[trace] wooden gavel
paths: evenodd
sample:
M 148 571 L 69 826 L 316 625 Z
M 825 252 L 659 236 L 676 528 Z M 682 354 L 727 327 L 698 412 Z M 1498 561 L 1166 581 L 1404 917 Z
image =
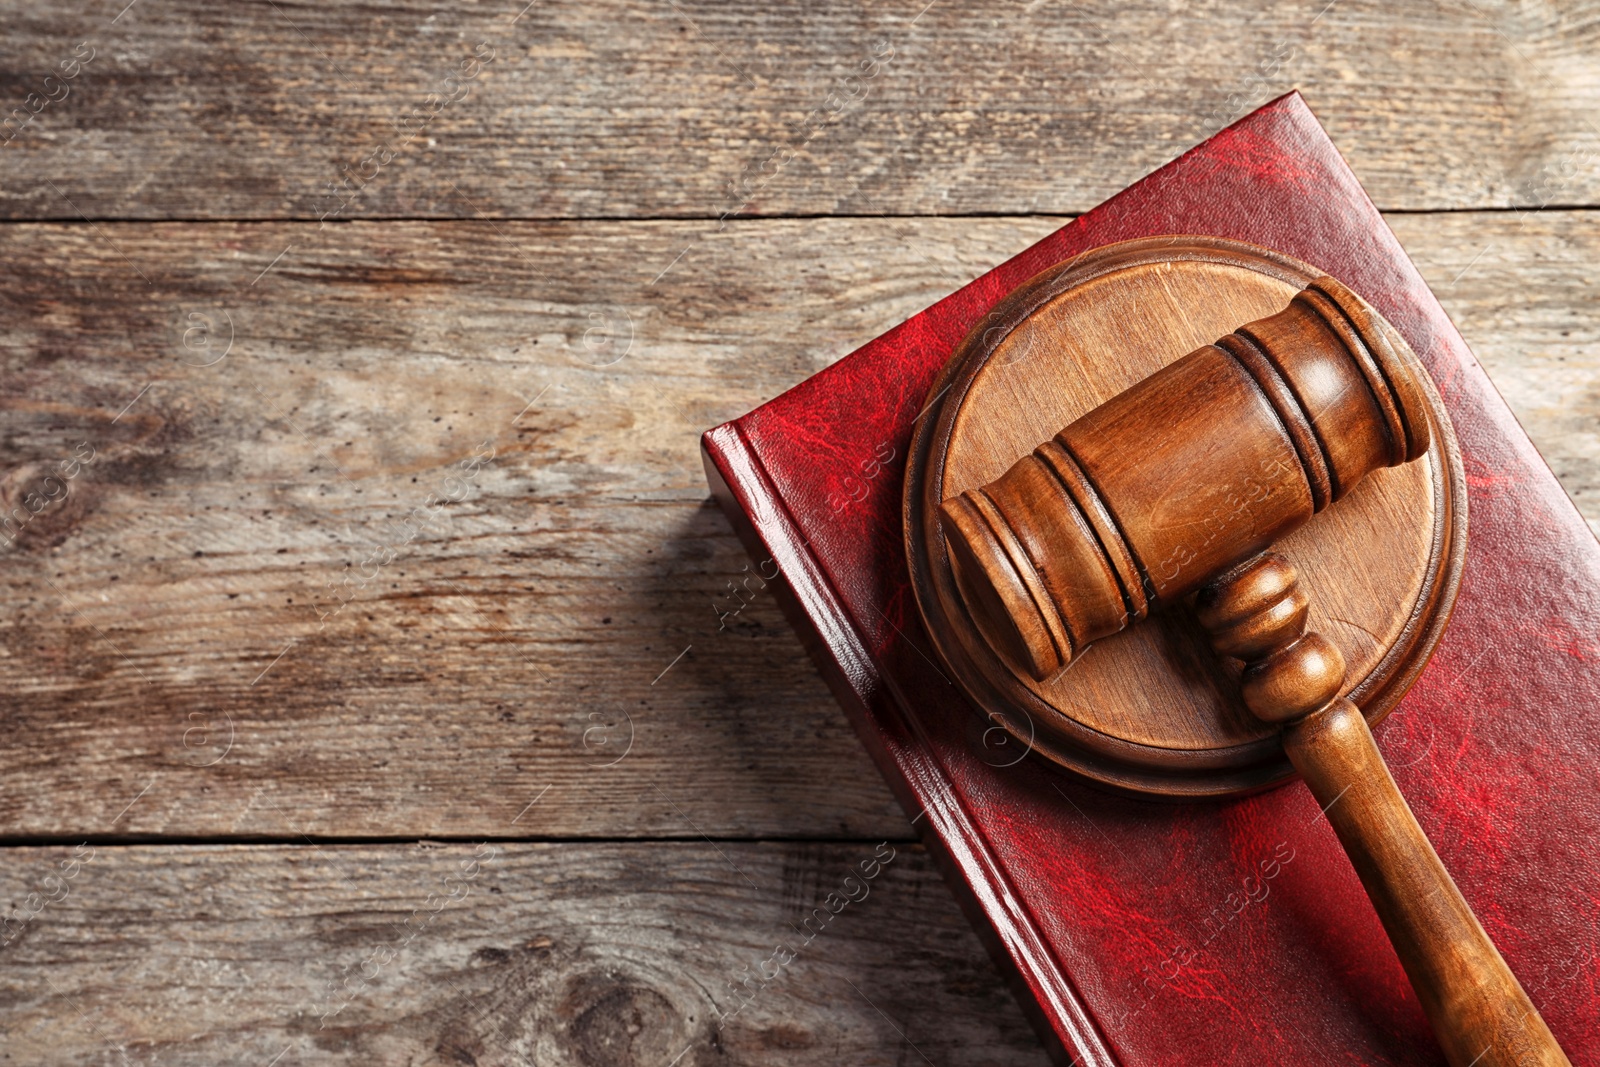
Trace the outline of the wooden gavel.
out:
M 1039 681 L 1053 676 L 1091 643 L 1136 623 L 1156 608 L 1196 593 L 1194 608 L 1218 653 L 1243 661 L 1242 700 L 1258 719 L 1280 725 L 1283 748 L 1327 816 L 1366 890 L 1452 1066 L 1571 1065 L 1448 874 L 1388 772 L 1361 711 L 1344 696 L 1345 664 L 1339 649 L 1307 627 L 1308 600 L 1287 560 L 1266 550 L 1382 466 L 1400 466 L 1427 453 L 1431 430 L 1418 359 L 1390 324 L 1341 283 L 1324 276 L 1297 294 L 1286 309 L 1199 348 L 1079 418 L 989 484 L 943 501 L 941 511 L 956 589 L 979 632 L 996 652 Z

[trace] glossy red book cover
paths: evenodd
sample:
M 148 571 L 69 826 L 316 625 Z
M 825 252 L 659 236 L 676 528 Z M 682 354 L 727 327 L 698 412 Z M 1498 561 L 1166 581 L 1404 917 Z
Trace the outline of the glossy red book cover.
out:
M 1275 248 L 1328 271 L 1361 292 L 1401 330 L 1431 371 L 1458 431 L 1469 483 L 1468 556 L 1453 620 L 1424 675 L 1376 734 L 1394 775 L 1456 881 L 1575 1064 L 1600 1063 L 1600 547 L 1313 116 L 1294 93 L 1275 101 L 787 393 L 703 437 L 708 478 L 765 574 L 780 573 L 780 599 L 874 758 L 946 870 L 969 915 L 1060 1062 L 1094 1064 L 1442 1064 L 1416 998 L 1333 832 L 1299 782 L 1243 799 L 1182 805 L 1118 797 L 1087 787 L 1040 760 L 985 742 L 985 722 L 935 668 L 908 582 L 900 517 L 902 461 L 932 380 L 962 337 L 1009 290 L 1041 270 L 1101 244 L 1165 233 L 1211 234 Z

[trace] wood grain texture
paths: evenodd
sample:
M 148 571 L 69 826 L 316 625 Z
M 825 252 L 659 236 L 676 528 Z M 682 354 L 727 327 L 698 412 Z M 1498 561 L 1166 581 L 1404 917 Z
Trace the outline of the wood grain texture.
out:
M 1470 213 L 1390 216 L 1388 220 L 1530 436 L 1596 532 L 1600 535 L 1600 343 L 1586 310 L 1600 282 L 1600 216 L 1592 212 L 1517 213 L 1491 219 Z
M 501 880 L 444 909 L 321 1031 L 329 990 L 404 941 L 406 925 L 474 846 L 104 847 L 57 903 L 0 949 L 0 1053 L 14 1062 L 670 1063 L 1039 1062 L 1040 1052 L 922 859 L 906 854 L 721 1036 L 705 1030 L 728 976 L 768 958 L 770 933 L 816 899 L 857 846 L 706 844 L 700 835 L 872 839 L 910 831 L 705 492 L 695 435 L 766 400 L 1055 228 L 1062 219 L 993 215 L 1082 211 L 1267 98 L 1299 85 L 1384 206 L 1414 209 L 1593 204 L 1600 193 L 1600 133 L 1591 123 L 1597 38 L 1594 5 L 1279 3 L 1261 7 L 1079 4 L 744 7 L 708 3 L 306 4 L 23 0 L 8 7 L 0 43 L 0 218 L 68 223 L 0 227 L 0 832 L 16 837 L 240 836 L 683 837 L 684 843 L 508 845 Z M 1587 317 L 1600 230 L 1587 212 L 1549 212 L 1527 221 L 1470 212 L 1392 219 L 1547 455 L 1600 529 L 1600 347 Z M 8 847 L 0 883 L 13 920 L 72 850 Z M 400 217 L 703 220 L 286 225 L 327 215 L 332 223 Z M 753 216 L 982 214 L 983 218 L 740 222 Z M 84 50 L 62 99 L 17 119 Z
M 55 875 L 57 896 L 0 948 L 1 1054 L 14 1063 L 211 1065 L 216 1064 L 529 1064 L 606 1067 L 729 1064 L 1035 1064 L 1043 1061 L 1037 1042 L 924 853 L 908 844 L 746 845 L 679 844 L 445 845 L 302 847 L 99 847 L 66 878 L 72 847 L 10 849 L 0 879 L 0 899 L 21 904 Z M 771 961 L 780 944 L 795 954 L 783 967 Z
M 4 497 L 9 510 L 88 440 L 97 457 L 5 547 L 0 660 L 8 728 L 0 738 L 0 814 L 8 834 L 341 835 L 904 835 L 907 825 L 705 493 L 696 434 L 773 396 L 1058 225 L 1059 219 L 774 221 L 712 229 L 696 223 L 243 225 L 21 225 L 3 229 Z M 1583 315 L 1600 251 L 1600 215 L 1563 211 L 1527 222 L 1496 212 L 1392 220 L 1541 446 L 1567 456 L 1592 522 L 1598 328 Z M 417 520 L 410 541 L 403 521 L 434 494 L 463 498 Z M 446 489 L 485 440 L 496 456 Z M 635 745 L 611 767 L 626 733 L 631 714 Z
M 297 834 L 807 835 L 905 833 L 905 822 L 707 495 L 695 448 L 700 430 L 765 400 L 1030 239 L 1039 222 L 936 235 L 941 263 L 909 259 L 899 226 L 801 223 L 707 234 L 703 225 L 461 225 L 12 227 L 5 229 L 8 500 L 16 500 L 85 440 L 99 457 L 69 482 L 71 497 L 30 519 L 7 560 L 5 795 L 6 832 Z M 496 454 L 462 485 L 444 486 L 486 441 Z M 409 521 L 433 497 L 455 493 L 463 499 Z M 147 784 L 152 791 L 112 827 L 118 812 Z
M 1600 26 L 1595 5 L 1277 0 L 1264 6 L 1029 2 L 1000 5 L 907 2 L 752 9 L 708 0 L 465 4 L 443 10 L 421 2 L 305 4 L 120 3 L 27 1 L 10 7 L 0 59 L 0 99 L 7 111 L 59 86 L 42 83 L 84 41 L 95 53 L 60 101 L 44 105 L 0 152 L 0 213 L 17 218 L 207 218 L 441 216 L 716 218 L 736 211 L 754 215 L 1081 212 L 1273 96 L 1298 86 L 1383 208 L 1434 208 L 1595 204 L 1600 195 L 1600 134 L 1591 117 Z M 446 81 L 483 44 L 494 56 L 474 75 Z M 353 173 L 345 209 L 328 190 Z

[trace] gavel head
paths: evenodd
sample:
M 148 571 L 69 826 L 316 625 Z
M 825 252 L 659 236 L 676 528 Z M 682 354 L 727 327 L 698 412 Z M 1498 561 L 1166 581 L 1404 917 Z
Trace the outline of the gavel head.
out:
M 1041 681 L 1056 673 L 1092 642 L 1119 631 L 1257 553 L 1349 492 L 1369 471 L 1418 459 L 1429 447 L 1430 428 L 1417 358 L 1393 327 L 1344 285 L 1324 276 L 1295 295 L 1287 308 L 1190 353 L 1078 419 L 989 484 L 943 501 L 941 509 L 947 546 L 959 594 L 985 640 L 1015 666 Z

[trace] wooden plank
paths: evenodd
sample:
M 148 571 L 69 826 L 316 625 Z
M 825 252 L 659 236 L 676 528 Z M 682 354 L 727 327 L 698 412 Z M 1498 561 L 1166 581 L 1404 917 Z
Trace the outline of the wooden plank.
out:
M 1047 232 L 1059 219 L 806 220 L 745 223 L 506 223 L 14 225 L 0 228 L 3 373 L 0 501 L 18 526 L 0 572 L 6 731 L 0 735 L 0 824 L 7 835 L 170 835 L 289 840 L 309 836 L 889 836 L 909 830 L 705 491 L 696 434 L 771 397 Z M 1541 446 L 1553 450 L 1595 522 L 1596 324 L 1584 317 L 1600 252 L 1600 213 L 1558 212 L 1523 220 L 1504 212 L 1392 219 Z
M 1589 524 L 1600 536 L 1600 336 L 1586 312 L 1600 268 L 1600 216 L 1587 212 L 1535 212 L 1489 218 L 1469 213 L 1390 217 L 1391 224 L 1446 309 Z
M 942 226 L 908 243 L 887 223 L 788 223 L 709 232 L 703 224 L 463 224 L 4 226 L 7 499 L 13 508 L 86 443 L 94 459 L 60 482 L 67 495 L 21 525 L 5 568 L 8 725 L 0 819 L 7 833 L 155 833 L 289 837 L 300 835 L 880 835 L 907 832 L 901 815 L 706 493 L 697 433 L 773 395 L 1032 239 L 1049 221 Z
M 0 151 L 0 213 L 15 218 L 478 217 L 721 217 L 727 214 L 985 214 L 1081 212 L 1267 99 L 1298 86 L 1382 207 L 1402 209 L 1595 204 L 1600 196 L 1600 131 L 1592 120 L 1599 21 L 1583 6 L 1300 0 L 1174 8 L 1163 0 L 992 5 L 947 0 L 752 8 L 703 0 L 465 4 L 442 10 L 416 0 L 329 4 L 101 3 L 26 0 L 8 12 L 2 97 L 16 135 Z
M 0 1046 L 14 1063 L 214 1065 L 427 1063 L 679 1067 L 708 1064 L 1042 1064 L 1044 1054 L 926 856 L 911 844 L 692 844 L 445 845 L 310 847 L 90 847 L 74 865 L 72 846 L 8 850 L 0 881 L 9 912 L 0 988 L 6 1007 Z

